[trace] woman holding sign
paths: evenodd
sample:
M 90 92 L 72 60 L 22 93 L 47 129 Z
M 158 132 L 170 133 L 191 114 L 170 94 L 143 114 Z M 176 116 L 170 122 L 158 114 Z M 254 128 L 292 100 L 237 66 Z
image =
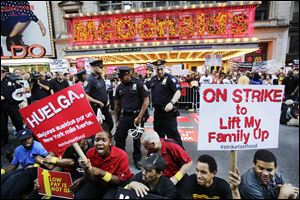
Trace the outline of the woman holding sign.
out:
M 94 143 L 94 147 L 88 150 L 87 155 L 87 160 L 81 162 L 82 166 L 85 171 L 85 176 L 76 180 L 70 189 L 75 195 L 75 199 L 98 199 L 103 197 L 108 188 L 112 187 L 112 185 L 119 185 L 123 182 L 131 178 L 133 174 L 130 172 L 128 156 L 126 152 L 116 147 L 111 145 L 111 137 L 109 132 L 100 132 L 95 135 Z

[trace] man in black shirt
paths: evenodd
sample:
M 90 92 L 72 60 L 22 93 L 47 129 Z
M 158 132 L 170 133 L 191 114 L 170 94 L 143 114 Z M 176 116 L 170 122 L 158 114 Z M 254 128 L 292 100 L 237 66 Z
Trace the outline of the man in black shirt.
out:
M 53 94 L 65 88 L 69 87 L 69 83 L 65 80 L 64 81 L 64 76 L 63 72 L 59 72 L 56 74 L 56 78 L 50 81 L 50 84 L 51 94 Z
M 40 73 L 31 78 L 31 84 L 32 82 L 31 91 L 32 102 L 39 100 L 46 97 L 50 95 L 50 90 L 49 83 L 46 79 L 46 75 L 45 72 L 40 72 Z
M 196 165 L 196 173 L 191 175 L 188 177 L 184 178 L 180 188 L 179 189 L 180 198 L 183 199 L 232 199 L 232 193 L 229 184 L 223 179 L 215 176 L 217 172 L 217 166 L 216 162 L 214 158 L 208 155 L 203 155 L 198 158 Z
M 298 86 L 299 78 L 300 77 L 294 76 L 293 77 L 293 72 L 291 69 L 289 72 L 288 70 L 287 76 L 283 79 L 282 84 L 283 85 L 285 85 L 285 99 L 287 100 L 289 99 L 296 100 L 297 94 L 299 90 L 299 84 Z
M 145 159 L 141 162 L 143 170 L 130 179 L 129 183 L 123 189 L 131 190 L 135 191 L 135 194 L 128 192 L 131 198 L 139 198 L 152 199 L 149 197 L 154 197 L 157 199 L 165 198 L 176 199 L 177 195 L 177 191 L 175 186 L 172 182 L 168 177 L 162 176 L 162 173 L 166 166 L 166 163 L 161 155 L 157 153 L 152 153 Z M 105 198 L 114 198 L 116 195 L 115 188 L 106 193 Z

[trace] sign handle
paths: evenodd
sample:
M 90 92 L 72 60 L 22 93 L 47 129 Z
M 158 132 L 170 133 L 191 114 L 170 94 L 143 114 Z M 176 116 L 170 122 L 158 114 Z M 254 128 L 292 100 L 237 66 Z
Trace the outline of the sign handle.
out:
M 235 173 L 236 173 L 237 161 L 237 151 L 235 150 L 231 150 L 230 155 L 230 171 L 234 172 Z
M 75 142 L 73 145 L 73 146 L 75 150 L 83 161 L 86 161 L 87 159 L 86 155 L 84 153 L 80 147 L 78 143 L 79 142 Z

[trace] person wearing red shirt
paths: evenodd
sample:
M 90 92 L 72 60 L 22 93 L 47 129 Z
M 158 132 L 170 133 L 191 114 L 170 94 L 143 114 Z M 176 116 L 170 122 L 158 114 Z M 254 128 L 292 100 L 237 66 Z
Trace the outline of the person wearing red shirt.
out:
M 129 168 L 129 162 L 127 153 L 121 149 L 111 145 L 111 137 L 109 132 L 100 132 L 95 135 L 94 143 L 94 147 L 88 150 L 87 155 L 86 153 L 87 159 L 86 161 L 81 161 L 82 166 L 85 171 L 85 176 L 76 180 L 70 189 L 75 195 L 75 199 L 95 199 L 102 198 L 106 191 L 113 186 L 117 186 L 130 179 L 133 175 Z
M 163 177 L 164 176 L 170 177 L 170 179 L 174 184 L 175 186 L 183 177 L 183 176 L 187 174 L 187 172 L 192 165 L 192 160 L 191 158 L 185 150 L 173 140 L 171 139 L 161 139 L 156 132 L 146 132 L 148 133 L 144 133 L 141 139 L 141 142 L 146 150 L 148 154 L 155 153 L 160 153 L 164 159 L 168 166 L 164 169 L 163 173 Z

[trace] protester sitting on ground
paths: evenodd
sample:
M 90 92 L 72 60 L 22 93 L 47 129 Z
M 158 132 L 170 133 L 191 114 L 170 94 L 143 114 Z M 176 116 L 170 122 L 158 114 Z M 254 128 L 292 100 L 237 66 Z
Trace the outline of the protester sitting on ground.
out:
M 277 165 L 277 161 L 275 155 L 271 152 L 267 150 L 258 150 L 254 155 L 253 163 L 253 167 L 249 169 L 246 173 L 242 175 L 241 182 L 239 189 L 242 199 L 281 199 L 296 198 L 299 194 L 299 189 L 290 184 L 287 184 L 280 173 L 276 171 Z
M 75 198 L 80 199 L 97 199 L 102 198 L 108 188 L 120 185 L 131 178 L 133 174 L 130 172 L 128 156 L 126 152 L 116 147 L 111 145 L 111 134 L 107 131 L 103 131 L 95 135 L 94 142 L 94 147 L 88 150 L 86 155 L 88 160 L 82 160 L 81 163 L 82 166 L 85 171 L 84 177 L 77 179 L 73 184 L 70 189 L 75 194 Z
M 187 173 L 187 172 L 192 165 L 192 160 L 191 158 L 185 150 L 173 140 L 171 139 L 160 138 L 157 133 L 153 131 L 154 132 L 145 132 L 141 138 L 141 142 L 146 150 L 148 151 L 148 155 L 151 153 L 160 153 L 166 162 L 168 166 L 164 169 L 163 174 L 165 176 L 170 177 L 170 179 L 174 184 L 175 186 Z
M 196 173 L 184 178 L 181 187 L 177 188 L 179 192 L 178 192 L 181 199 L 232 199 L 232 195 L 231 191 L 230 186 L 223 178 L 216 177 L 217 169 L 217 164 L 215 160 L 212 156 L 208 155 L 201 155 L 198 159 L 196 165 Z
M 293 126 L 299 126 L 299 118 L 296 114 L 297 106 L 299 106 L 298 103 L 293 101 L 294 100 L 288 99 L 290 100 L 286 100 L 284 104 L 282 104 L 281 114 L 280 119 L 280 124 L 288 125 Z
M 17 133 L 17 137 L 21 144 L 21 145 L 16 148 L 14 152 L 14 157 L 9 166 L 1 170 L 1 199 L 12 198 L 16 198 L 22 196 L 23 192 L 28 190 L 22 190 L 22 187 L 16 186 L 16 184 L 25 186 L 28 180 L 30 184 L 31 180 L 26 177 L 31 175 L 27 173 L 26 169 L 31 169 L 28 171 L 34 171 L 35 157 L 40 156 L 44 157 L 48 155 L 48 153 L 42 145 L 38 142 L 33 140 L 32 133 L 31 129 L 25 129 L 21 130 Z M 19 165 L 22 167 L 18 169 Z M 17 193 L 15 190 L 12 189 L 17 189 Z M 41 162 L 37 164 L 42 164 Z
M 157 198 L 161 197 L 162 198 L 169 198 L 173 199 L 177 197 L 177 192 L 176 188 L 169 178 L 161 175 L 166 166 L 166 163 L 161 155 L 157 153 L 151 153 L 148 157 L 141 161 L 142 171 L 140 172 L 130 179 L 124 188 L 125 189 L 131 190 L 135 191 L 136 196 L 140 198 L 150 198 L 151 195 L 156 195 Z M 113 199 L 111 198 L 116 198 L 116 190 L 112 190 L 107 193 L 104 198 Z

